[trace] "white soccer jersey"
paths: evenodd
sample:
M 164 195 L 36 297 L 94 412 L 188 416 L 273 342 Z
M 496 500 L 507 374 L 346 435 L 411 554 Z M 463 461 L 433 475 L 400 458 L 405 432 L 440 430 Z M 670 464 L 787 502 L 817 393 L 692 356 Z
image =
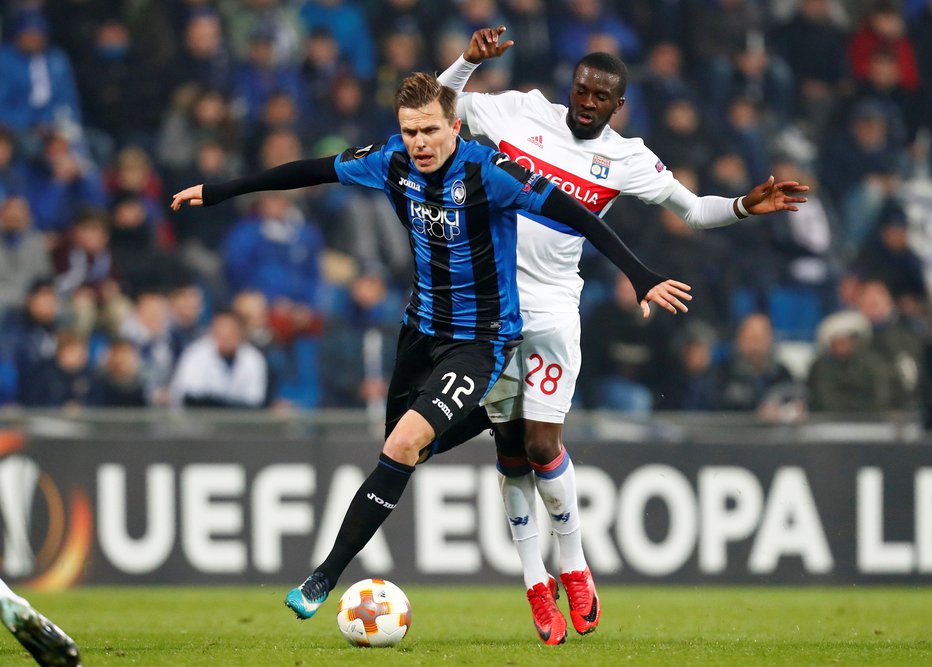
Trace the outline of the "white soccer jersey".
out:
M 459 107 L 471 134 L 486 136 L 513 160 L 533 171 L 540 173 L 597 215 L 603 215 L 618 195 L 633 195 L 649 203 L 658 203 L 668 198 L 678 183 L 652 151 L 638 138 L 623 138 L 607 126 L 598 138 L 587 140 L 575 139 L 566 124 L 567 106 L 550 103 L 538 90 L 527 93 L 511 92 L 493 94 L 461 93 Z M 583 282 L 577 273 L 584 238 L 574 230 L 554 221 L 523 212 L 518 212 L 517 277 L 522 311 L 577 312 Z

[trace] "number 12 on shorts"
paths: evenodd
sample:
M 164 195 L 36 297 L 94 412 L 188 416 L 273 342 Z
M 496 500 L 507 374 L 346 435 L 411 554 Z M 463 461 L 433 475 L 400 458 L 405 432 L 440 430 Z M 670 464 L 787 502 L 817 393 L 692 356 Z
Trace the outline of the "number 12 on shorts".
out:
M 563 371 L 562 367 L 556 363 L 552 363 L 548 365 L 540 355 L 535 353 L 528 357 L 528 362 L 532 367 L 525 377 L 524 382 L 531 387 L 535 387 L 537 380 L 532 380 L 532 376 L 543 370 L 544 372 L 544 377 L 539 379 L 539 385 L 540 391 L 546 395 L 551 395 L 555 393 L 558 387 L 558 381 L 562 377 Z

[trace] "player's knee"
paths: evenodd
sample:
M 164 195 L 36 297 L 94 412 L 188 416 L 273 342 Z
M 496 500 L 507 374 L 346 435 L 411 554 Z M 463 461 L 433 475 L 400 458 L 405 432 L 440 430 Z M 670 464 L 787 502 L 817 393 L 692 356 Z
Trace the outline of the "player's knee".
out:
M 393 434 L 384 444 L 383 451 L 387 456 L 396 461 L 406 463 L 411 460 L 417 460 L 421 449 L 423 445 L 416 443 L 413 438 L 397 437 Z
M 529 460 L 533 463 L 541 465 L 546 465 L 555 459 L 560 453 L 561 447 L 561 443 L 559 438 L 550 437 L 544 434 L 537 435 L 529 433 L 524 442 L 526 454 Z
M 506 423 L 496 424 L 493 430 L 496 447 L 497 452 L 501 455 L 509 457 L 519 457 L 525 455 L 524 442 L 524 433 L 517 422 L 510 422 Z

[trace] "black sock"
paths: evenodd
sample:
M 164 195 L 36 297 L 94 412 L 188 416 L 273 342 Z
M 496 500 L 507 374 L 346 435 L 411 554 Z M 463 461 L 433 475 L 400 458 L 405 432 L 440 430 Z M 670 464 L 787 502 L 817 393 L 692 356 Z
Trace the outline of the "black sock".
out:
M 360 487 L 349 506 L 331 552 L 317 570 L 323 573 L 333 587 L 348 564 L 365 546 L 397 504 L 415 467 L 394 461 L 383 453 L 376 467 Z

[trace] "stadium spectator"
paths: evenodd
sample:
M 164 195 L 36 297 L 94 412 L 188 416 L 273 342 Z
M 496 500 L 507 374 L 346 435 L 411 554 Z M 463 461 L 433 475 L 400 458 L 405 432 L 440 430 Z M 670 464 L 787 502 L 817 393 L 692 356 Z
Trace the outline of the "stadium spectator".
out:
M 922 121 L 922 102 L 920 94 L 916 91 L 908 91 L 900 85 L 899 75 L 894 54 L 890 51 L 880 50 L 871 55 L 866 78 L 858 83 L 852 93 L 841 100 L 842 109 L 854 109 L 862 102 L 872 102 L 883 109 L 889 122 L 891 142 L 897 146 L 905 146 L 914 141 Z
M 841 266 L 836 257 L 837 231 L 837 222 L 830 204 L 822 195 L 820 184 L 808 170 L 787 156 L 778 156 L 773 163 L 773 174 L 778 181 L 796 178 L 810 185 L 806 205 L 792 215 L 778 213 L 771 217 L 769 226 L 772 253 L 778 255 L 782 285 L 806 287 L 817 293 L 823 312 L 829 312 L 836 308 L 835 285 Z
M 52 133 L 45 137 L 41 153 L 31 166 L 27 173 L 25 194 L 29 201 L 36 229 L 45 233 L 54 241 L 64 231 L 74 212 L 84 206 L 102 207 L 107 203 L 100 172 L 92 162 L 73 147 L 63 133 Z
M 272 93 L 265 104 L 258 122 L 244 131 L 243 154 L 246 164 L 253 165 L 258 163 L 259 153 L 266 138 L 272 133 L 279 130 L 287 132 L 293 132 L 300 137 L 304 132 L 304 126 L 301 122 L 295 100 L 291 95 L 285 92 Z
M 374 99 L 381 109 L 388 111 L 393 110 L 393 100 L 394 92 L 407 74 L 413 71 L 422 71 L 430 68 L 424 63 L 424 43 L 419 34 L 404 30 L 398 30 L 385 34 L 380 41 L 381 45 L 382 61 L 376 72 L 374 86 Z
M 146 288 L 135 296 L 135 309 L 123 319 L 118 332 L 119 337 L 133 343 L 140 352 L 140 373 L 148 405 L 162 406 L 167 404 L 169 398 L 168 387 L 173 371 L 176 352 L 173 347 L 171 335 L 169 305 L 166 296 L 159 291 L 150 288 Z
M 304 29 L 292 2 L 286 2 L 282 0 L 246 0 L 242 2 L 221 2 L 220 7 L 224 14 L 227 32 L 235 61 L 242 61 L 248 58 L 253 46 L 252 40 L 257 30 L 267 35 L 272 59 L 277 63 L 295 63 L 304 37 Z
M 791 19 L 773 31 L 772 42 L 775 51 L 790 67 L 796 81 L 796 104 L 799 115 L 808 121 L 816 132 L 821 131 L 836 102 L 840 88 L 847 73 L 845 65 L 847 36 L 843 23 L 833 8 L 833 0 L 802 0 Z
M 255 213 L 240 220 L 232 230 L 225 243 L 224 258 L 228 281 L 234 291 L 252 288 L 258 289 L 273 303 L 280 298 L 311 307 L 316 304 L 320 281 L 319 257 L 322 247 L 321 235 L 316 228 L 295 205 L 287 193 L 263 193 L 257 196 Z
M 888 50 L 894 55 L 901 85 L 907 90 L 914 91 L 918 89 L 920 84 L 919 73 L 913 46 L 907 34 L 906 24 L 894 0 L 876 0 L 868 10 L 848 46 L 848 58 L 853 75 L 858 80 L 865 80 L 868 76 L 871 58 L 877 51 Z
M 311 103 L 314 108 L 321 108 L 327 103 L 332 86 L 337 79 L 347 73 L 349 67 L 341 57 L 338 44 L 332 33 L 326 28 L 320 27 L 312 30 L 305 41 L 303 56 L 300 65 L 301 77 Z
M 585 354 L 579 386 L 582 401 L 588 408 L 605 408 L 639 414 L 648 414 L 653 406 L 652 388 L 656 381 L 657 366 L 663 366 L 664 346 L 667 337 L 662 318 L 652 317 L 644 319 L 633 289 L 627 277 L 619 273 L 616 278 L 613 292 L 594 308 L 583 323 L 581 344 Z
M 879 355 L 868 347 L 872 328 L 866 317 L 856 311 L 841 311 L 825 318 L 819 326 L 817 334 L 819 350 L 810 368 L 807 381 L 809 392 L 809 407 L 811 411 L 868 414 L 898 407 L 893 401 L 893 377 L 892 370 Z
M 129 146 L 122 149 L 115 155 L 111 169 L 105 175 L 105 182 L 112 199 L 116 200 L 129 196 L 135 196 L 145 208 L 147 220 L 152 227 L 152 231 L 160 245 L 169 245 L 172 240 L 170 227 L 164 218 L 162 201 L 163 195 L 162 180 L 154 168 L 149 154 L 143 149 L 137 146 Z
M 715 408 L 716 396 L 715 370 L 712 364 L 714 347 L 717 341 L 717 335 L 710 325 L 698 319 L 691 319 L 683 328 L 675 333 L 671 342 L 672 353 L 670 362 L 660 370 L 658 389 L 655 408 L 665 410 L 688 411 L 708 411 Z
M 0 203 L 0 317 L 8 310 L 15 309 L 22 304 L 30 285 L 37 279 L 49 276 L 53 269 L 46 242 L 42 235 L 32 228 L 31 214 L 27 200 L 21 197 L 13 196 Z
M 23 134 L 23 140 L 29 139 L 29 134 L 54 128 L 76 136 L 80 134 L 82 121 L 78 94 L 69 57 L 64 51 L 48 42 L 49 32 L 47 21 L 38 9 L 27 8 L 13 14 L 8 32 L 11 42 L 0 45 L 0 122 Z
M 148 144 L 152 142 L 151 130 L 158 126 L 163 105 L 161 77 L 148 77 L 143 74 L 143 63 L 139 63 L 139 52 L 133 43 L 130 28 L 120 17 L 109 17 L 96 25 L 93 40 L 93 49 L 83 59 L 76 62 L 76 76 L 89 133 L 88 142 L 96 154 L 105 155 L 111 151 L 115 142 L 118 147 L 133 142 Z
M 925 0 L 922 10 L 910 23 L 910 35 L 916 50 L 916 55 L 920 73 L 920 81 L 925 83 L 921 86 L 924 90 L 924 115 L 926 119 L 932 117 L 932 88 L 929 84 L 932 79 L 932 2 Z M 924 124 L 928 126 L 928 121 Z
M 565 0 L 565 14 L 559 18 L 554 41 L 556 56 L 561 64 L 571 67 L 584 55 L 588 52 L 588 42 L 591 35 L 597 33 L 606 33 L 612 37 L 625 61 L 629 63 L 639 63 L 643 57 L 641 39 L 635 30 L 616 13 L 613 3 L 607 3 L 602 0 Z M 487 22 L 478 27 L 498 25 L 502 22 Z
M 781 397 L 793 389 L 793 378 L 789 370 L 775 358 L 773 328 L 767 315 L 757 313 L 747 316 L 739 325 L 730 356 L 718 364 L 717 393 L 716 406 L 721 409 L 735 411 L 762 412 L 769 406 L 781 404 Z
M 688 39 L 689 55 L 698 60 L 701 75 L 716 76 L 729 69 L 731 58 L 747 47 L 748 40 L 760 40 L 764 27 L 763 7 L 752 0 L 716 0 L 712 2 L 694 4 L 688 25 L 689 31 Z
M 25 186 L 25 177 L 21 163 L 17 158 L 16 135 L 10 128 L 0 125 L 0 203 L 8 197 L 23 193 Z
M 311 114 L 301 79 L 300 71 L 296 63 L 276 60 L 274 49 L 274 35 L 267 27 L 261 26 L 256 28 L 250 36 L 248 53 L 246 59 L 238 64 L 233 79 L 233 100 L 243 111 L 243 123 L 248 126 L 258 123 L 265 104 L 273 94 L 284 92 L 292 97 L 301 113 L 307 115 Z
M 347 145 L 364 145 L 373 141 L 373 137 L 381 137 L 390 136 L 392 125 L 391 111 L 374 104 L 369 93 L 360 79 L 350 75 L 346 75 L 334 81 L 327 104 L 311 126 L 311 139 L 318 140 L 327 136 L 337 136 Z
M 113 272 L 113 258 L 109 246 L 109 220 L 106 212 L 98 209 L 86 209 L 78 214 L 63 242 L 58 247 L 53 255 L 56 272 L 56 287 L 63 300 L 68 304 L 73 319 L 70 326 L 75 332 L 87 336 L 98 328 L 113 332 L 117 324 L 131 307 L 126 296 L 122 292 Z
M 159 282 L 160 270 L 156 263 L 157 252 L 155 234 L 155 222 L 150 218 L 144 201 L 136 194 L 125 192 L 117 195 L 112 204 L 112 224 L 110 238 L 110 244 L 116 276 L 123 282 L 127 289 L 134 287 L 143 282 Z
M 364 80 L 372 79 L 375 69 L 376 48 L 366 16 L 359 4 L 351 0 L 305 0 L 300 9 L 300 17 L 306 30 L 310 32 L 318 28 L 325 28 L 333 35 L 339 47 L 340 56 L 348 62 L 356 76 Z
M 475 31 L 490 26 L 497 26 L 505 24 L 505 20 L 496 0 L 463 0 L 454 4 L 453 8 L 443 25 L 441 31 L 447 34 L 470 35 Z M 502 90 L 511 87 L 513 60 L 511 51 L 506 51 L 501 57 L 485 62 L 481 76 L 486 87 L 490 90 Z
M 769 51 L 759 37 L 749 38 L 746 44 L 734 54 L 729 62 L 722 61 L 714 68 L 709 85 L 702 97 L 706 104 L 708 114 L 713 114 L 724 108 L 729 100 L 737 96 L 741 96 L 764 106 L 773 123 L 779 127 L 786 125 L 791 119 L 795 94 L 792 74 L 787 66 L 780 58 Z
M 111 342 L 103 356 L 103 363 L 96 373 L 87 401 L 89 405 L 100 407 L 140 408 L 146 406 L 145 392 L 140 371 L 140 355 L 134 344 L 126 340 L 116 339 Z
M 882 281 L 869 279 L 862 283 L 858 298 L 858 310 L 869 322 L 871 329 L 869 348 L 880 357 L 891 372 L 891 405 L 899 409 L 915 407 L 917 402 L 924 341 L 897 310 L 890 292 Z
M 541 0 L 507 0 L 501 5 L 506 17 L 507 37 L 514 40 L 521 47 L 511 50 L 512 64 L 512 86 L 519 90 L 542 89 L 548 88 L 552 84 L 553 72 L 552 56 L 554 43 L 550 28 L 551 15 L 553 11 L 552 5 Z
M 897 175 L 901 157 L 890 136 L 890 120 L 884 107 L 874 101 L 864 100 L 856 106 L 847 125 L 829 136 L 822 152 L 820 180 L 840 213 L 841 222 L 840 241 L 843 258 L 850 260 L 872 229 L 881 205 L 894 191 L 898 181 Z
M 726 108 L 726 115 L 724 121 L 723 140 L 727 146 L 739 154 L 747 167 L 751 181 L 755 183 L 765 181 L 772 172 L 769 146 L 772 140 L 768 132 L 761 114 L 761 107 L 759 103 L 745 96 L 739 95 L 730 100 Z
M 292 408 L 295 402 L 282 394 L 288 394 L 297 387 L 297 393 L 301 394 L 302 382 L 306 375 L 316 373 L 316 368 L 307 368 L 297 362 L 292 345 L 288 345 L 277 339 L 269 319 L 269 307 L 265 296 L 257 290 L 246 290 L 235 295 L 232 301 L 232 311 L 243 323 L 245 339 L 261 352 L 265 360 L 267 368 L 267 400 L 270 406 L 277 409 Z M 316 385 L 316 376 L 312 382 Z
M 382 31 L 392 32 L 399 31 L 424 36 L 431 34 L 442 22 L 451 9 L 449 0 L 386 0 L 378 3 L 369 3 L 368 12 L 370 26 L 376 26 Z
M 192 344 L 181 356 L 171 384 L 171 405 L 188 407 L 255 408 L 265 405 L 267 385 L 267 366 L 262 353 L 246 340 L 243 324 L 236 315 L 228 311 L 220 311 L 213 316 L 210 333 Z
M 20 375 L 20 403 L 25 407 L 49 407 L 74 408 L 87 405 L 92 389 L 93 378 L 89 362 L 89 352 L 87 339 L 81 335 L 71 331 L 61 331 L 56 336 L 56 347 L 54 357 L 37 365 L 28 375 Z
M 334 309 L 333 317 L 327 321 L 322 338 L 321 357 L 326 360 L 321 369 L 321 383 L 324 407 L 364 407 L 375 405 L 382 409 L 387 391 L 387 379 L 390 375 L 394 352 L 393 339 L 399 313 L 403 306 L 399 294 L 388 288 L 383 267 L 369 264 L 363 266 L 359 275 L 353 279 L 346 289 L 340 306 Z
M 192 256 L 212 255 L 218 251 L 222 241 L 235 217 L 235 208 L 232 204 L 228 205 L 220 204 L 194 219 L 189 213 L 180 212 L 169 219 L 173 224 L 173 234 L 186 261 L 201 273 L 201 262 Z M 229 154 L 220 142 L 209 138 L 201 141 L 196 147 L 194 164 L 188 169 L 180 170 L 171 174 L 171 191 L 175 193 L 183 184 L 195 181 L 212 182 L 232 178 L 238 167 L 235 157 Z M 215 257 L 206 272 L 210 275 L 215 275 L 217 259 Z
M 642 215 L 659 216 L 659 225 L 654 225 L 644 248 L 644 255 L 648 261 L 661 262 L 665 270 L 682 277 L 691 287 L 695 299 L 690 305 L 690 314 L 707 322 L 726 323 L 729 317 L 729 295 L 736 287 L 733 256 L 726 237 L 719 231 L 701 231 L 690 227 L 673 212 L 658 208 Z M 693 179 L 688 171 L 676 169 L 676 176 L 684 186 L 691 189 Z
M 170 107 L 165 115 L 156 143 L 156 155 L 160 164 L 169 169 L 178 170 L 191 168 L 195 160 L 197 148 L 201 141 L 213 140 L 229 151 L 234 150 L 239 133 L 239 129 L 227 98 L 222 92 L 212 89 L 202 89 L 193 85 L 186 85 L 179 88 L 174 95 Z
M 213 89 L 227 93 L 231 91 L 233 71 L 233 59 L 227 48 L 220 16 L 217 11 L 209 6 L 195 7 L 190 11 L 184 29 L 183 43 L 171 71 L 180 78 L 179 84 L 193 82 L 205 89 Z
M 39 369 L 54 359 L 57 347 L 55 332 L 59 317 L 60 306 L 58 298 L 51 280 L 38 280 L 30 286 L 22 309 L 8 313 L 3 321 L 3 333 L 9 347 L 16 378 L 16 397 L 18 402 L 22 403 L 32 395 L 33 388 L 29 386 L 30 378 L 37 378 Z
M 882 210 L 877 228 L 861 249 L 852 266 L 853 270 L 863 277 L 881 280 L 887 287 L 898 304 L 905 306 L 908 312 L 914 313 L 918 311 L 927 294 L 922 260 L 908 245 L 908 224 L 905 213 L 899 204 L 893 201 L 888 201 Z
M 704 169 L 712 160 L 717 140 L 715 134 L 705 127 L 695 103 L 689 97 L 680 97 L 670 101 L 651 135 L 650 144 L 658 156 L 669 164 L 675 163 L 696 170 Z
M 669 104 L 676 100 L 693 97 L 693 90 L 683 76 L 682 63 L 682 51 L 677 44 L 670 42 L 662 42 L 652 46 L 649 50 L 640 81 L 640 86 L 643 92 L 644 103 L 651 118 L 657 119 L 662 118 Z
M 205 305 L 202 291 L 198 285 L 191 280 L 186 280 L 184 276 L 178 276 L 176 285 L 168 293 L 170 316 L 170 332 L 173 349 L 177 357 L 187 347 L 203 334 L 205 315 Z
M 797 80 L 797 86 L 803 98 L 823 100 L 831 97 L 835 87 L 839 85 L 846 74 L 845 61 L 845 50 L 847 38 L 843 20 L 833 8 L 833 0 L 800 0 L 790 20 L 774 29 L 772 42 L 775 49 L 791 68 Z

